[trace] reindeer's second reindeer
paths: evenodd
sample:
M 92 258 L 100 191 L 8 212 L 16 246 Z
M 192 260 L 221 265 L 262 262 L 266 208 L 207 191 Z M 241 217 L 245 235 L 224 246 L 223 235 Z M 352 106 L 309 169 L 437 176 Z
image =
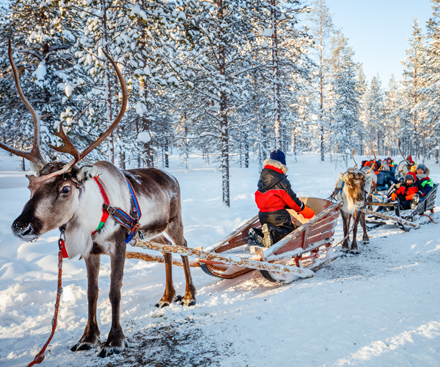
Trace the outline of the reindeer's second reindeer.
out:
M 343 223 L 344 237 L 342 245 L 342 251 L 358 254 L 359 250 L 357 242 L 357 229 L 360 220 L 363 228 L 363 243 L 368 243 L 369 239 L 366 226 L 365 217 L 365 213 L 361 210 L 365 208 L 365 204 L 368 198 L 371 198 L 371 194 L 373 189 L 373 183 L 376 183 L 377 178 L 374 172 L 372 172 L 372 168 L 365 167 L 359 170 L 355 161 L 355 167 L 349 168 L 345 173 L 341 173 L 335 188 L 339 189 L 338 199 L 344 201 L 340 211 Z M 350 223 L 353 216 L 353 239 L 350 247 L 349 245 L 350 241 Z M 352 155 L 354 161 L 354 149 Z
M 30 182 L 31 198 L 26 204 L 21 215 L 13 222 L 12 229 L 15 236 L 27 241 L 32 240 L 49 231 L 60 227 L 65 229 L 66 240 L 65 244 L 69 259 L 79 255 L 85 259 L 88 279 L 88 321 L 83 335 L 72 351 L 87 350 L 98 346 L 100 333 L 96 314 L 99 288 L 98 281 L 101 254 L 111 255 L 111 281 L 109 297 L 112 309 L 112 325 L 106 342 L 98 356 L 104 357 L 123 351 L 127 344 L 119 319 L 122 281 L 123 277 L 126 247 L 125 241 L 130 231 L 114 220 L 106 218 L 116 206 L 129 214 L 131 207 L 129 182 L 136 193 L 142 215 L 136 228 L 140 228 L 146 240 L 154 238 L 155 242 L 170 244 L 165 235 L 166 233 L 176 245 L 186 246 L 182 221 L 180 188 L 176 179 L 164 172 L 154 168 L 121 171 L 109 162 L 98 162 L 91 166 L 76 167 L 76 163 L 83 158 L 103 141 L 119 123 L 125 111 L 127 100 L 127 93 L 124 80 L 114 61 L 105 53 L 111 62 L 117 74 L 122 87 L 123 97 L 121 110 L 109 129 L 89 147 L 80 154 L 73 146 L 63 131 L 62 125 L 57 135 L 64 140 L 64 146 L 53 149 L 73 155 L 74 159 L 67 164 L 60 162 L 45 163 L 39 151 L 39 138 L 40 118 L 27 101 L 21 90 L 18 79 L 18 73 L 12 59 L 11 45 L 9 43 L 9 55 L 18 93 L 32 114 L 34 121 L 34 143 L 32 151 L 28 153 L 19 151 L 0 143 L 0 147 L 12 153 L 30 160 L 38 170 L 38 176 L 28 176 Z M 157 305 L 161 307 L 171 304 L 176 298 L 172 280 L 172 261 L 171 254 L 165 254 L 166 284 L 164 295 Z M 183 305 L 195 305 L 195 288 L 192 282 L 188 258 L 182 255 L 186 280 L 186 290 L 182 301 Z M 110 203 L 110 207 L 104 206 L 105 202 Z

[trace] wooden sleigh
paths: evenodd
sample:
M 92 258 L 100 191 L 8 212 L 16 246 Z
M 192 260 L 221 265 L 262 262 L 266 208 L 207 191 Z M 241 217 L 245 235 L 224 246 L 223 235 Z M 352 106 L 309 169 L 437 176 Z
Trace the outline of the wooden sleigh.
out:
M 250 245 L 248 235 L 248 229 L 261 227 L 257 214 L 225 238 L 204 251 L 200 248 L 195 249 L 172 245 L 166 245 L 149 241 L 137 240 L 135 247 L 143 247 L 164 252 L 197 257 L 197 262 L 193 261 L 191 266 L 200 266 L 206 274 L 225 279 L 231 279 L 254 270 L 259 270 L 264 278 L 272 282 L 283 284 L 288 284 L 299 278 L 311 277 L 321 266 L 332 261 L 337 257 L 332 247 L 333 238 L 339 215 L 339 208 L 342 202 L 334 203 L 325 199 L 313 198 L 300 198 L 305 204 L 315 211 L 315 216 L 309 220 L 305 220 L 295 212 L 291 210 L 292 220 L 299 227 L 268 249 Z
M 415 222 L 422 216 L 428 216 L 431 220 L 433 219 L 424 213 L 427 212 L 434 213 L 435 203 L 439 184 L 436 184 L 426 197 L 421 200 L 413 210 L 402 210 L 399 205 L 398 201 L 392 202 L 388 202 L 388 198 L 387 195 L 373 196 L 373 201 L 366 204 L 372 210 L 364 210 L 367 215 L 367 223 L 370 224 L 369 229 L 371 229 L 394 222 L 399 228 L 405 231 L 408 231 L 412 228 L 418 229 L 421 226 Z M 381 212 L 377 210 L 382 207 L 385 210 Z

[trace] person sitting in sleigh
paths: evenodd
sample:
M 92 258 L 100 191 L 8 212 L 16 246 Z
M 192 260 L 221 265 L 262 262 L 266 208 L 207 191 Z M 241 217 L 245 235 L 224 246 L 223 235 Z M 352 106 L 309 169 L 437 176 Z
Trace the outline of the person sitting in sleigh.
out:
M 395 192 L 391 194 L 391 201 L 398 201 L 400 205 L 403 210 L 414 209 L 417 205 L 422 195 L 419 184 L 417 182 L 417 177 L 413 172 L 409 172 L 404 178 L 404 182 L 400 186 Z
M 262 225 L 262 229 L 252 228 L 249 231 L 249 236 L 257 246 L 269 247 L 283 238 L 296 228 L 292 222 L 291 217 L 286 209 L 292 209 L 301 214 L 304 218 L 309 219 L 314 216 L 314 211 L 308 207 L 300 200 L 296 196 L 286 175 L 287 170 L 285 155 L 281 150 L 275 150 L 270 154 L 270 158 L 264 161 L 264 169 L 262 170 L 258 184 L 258 189 L 255 193 L 255 200 L 259 210 L 259 220 Z
M 434 188 L 434 184 L 432 180 L 428 177 L 429 173 L 429 171 L 423 163 L 419 163 L 416 168 L 416 173 L 420 190 L 422 193 L 422 197 L 426 197 L 427 194 Z

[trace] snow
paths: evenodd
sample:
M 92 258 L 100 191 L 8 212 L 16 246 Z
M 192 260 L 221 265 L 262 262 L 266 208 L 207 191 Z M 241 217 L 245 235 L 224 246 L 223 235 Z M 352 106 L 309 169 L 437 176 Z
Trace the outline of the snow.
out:
M 139 132 L 137 140 L 140 141 L 145 142 L 143 143 L 148 143 L 151 139 L 150 133 L 147 131 L 145 131 L 140 133 Z
M 34 70 L 33 76 L 39 81 L 44 81 L 45 77 L 47 73 L 45 62 L 41 62 L 43 63 L 40 63 L 35 71 Z
M 440 310 L 438 306 L 440 287 L 440 244 L 438 225 L 430 223 L 406 234 L 393 225 L 370 231 L 371 244 L 361 246 L 361 255 L 340 258 L 316 272 L 315 277 L 298 281 L 288 286 L 279 286 L 268 282 L 256 270 L 232 280 L 220 280 L 206 275 L 200 269 L 191 268 L 197 291 L 197 305 L 188 309 L 177 305 L 158 310 L 154 306 L 164 293 L 164 265 L 133 260 L 126 261 L 121 304 L 121 323 L 130 346 L 123 354 L 102 360 L 97 357 L 97 349 L 74 353 L 69 350 L 81 337 L 87 320 L 87 279 L 84 261 L 65 261 L 63 268 L 63 292 L 57 331 L 49 347 L 42 366 L 100 366 L 109 365 L 128 366 L 147 365 L 180 366 L 390 366 L 440 366 Z M 35 242 L 23 243 L 12 235 L 10 227 L 29 197 L 25 175 L 17 169 L 21 164 L 19 159 L 0 152 L 0 366 L 26 366 L 40 349 L 49 335 L 56 289 L 58 231 L 52 231 Z M 191 170 L 187 172 L 180 164 L 178 152 L 173 151 L 167 171 L 178 179 L 181 187 L 185 236 L 190 247 L 209 247 L 256 213 L 253 196 L 258 178 L 257 168 L 231 168 L 231 209 L 221 205 L 221 173 L 213 167 L 205 165 L 200 157 L 190 156 Z M 289 176 L 293 189 L 301 196 L 329 197 L 340 172 L 329 162 L 319 162 L 319 155 L 298 155 L 298 164 L 288 155 Z M 100 292 L 97 315 L 103 342 L 110 328 L 111 308 L 108 298 L 110 266 L 108 257 L 102 255 L 100 277 Z M 174 283 L 178 294 L 183 294 L 185 285 L 182 268 L 174 267 Z M 432 162 L 427 162 L 435 182 L 440 181 L 440 168 Z M 338 242 L 343 238 L 340 222 L 334 239 Z M 438 222 L 440 217 L 436 212 L 433 219 Z

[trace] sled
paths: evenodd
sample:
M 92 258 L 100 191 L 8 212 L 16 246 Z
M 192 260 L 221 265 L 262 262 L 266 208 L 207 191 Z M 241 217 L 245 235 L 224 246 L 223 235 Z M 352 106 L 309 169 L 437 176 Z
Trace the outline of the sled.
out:
M 367 215 L 366 222 L 373 225 L 367 228 L 372 229 L 387 224 L 383 219 L 393 222 L 400 228 L 405 231 L 408 231 L 412 228 L 419 229 L 420 225 L 414 223 L 416 219 L 420 218 L 420 216 L 426 215 L 425 212 L 429 211 L 432 213 L 434 212 L 435 202 L 439 184 L 436 184 L 432 190 L 428 194 L 428 195 L 421 200 L 413 210 L 402 210 L 397 202 L 388 202 L 387 195 L 382 195 L 382 198 L 373 197 L 376 201 L 367 202 L 366 206 L 371 208 L 371 210 L 364 210 Z M 381 212 L 376 211 L 382 206 L 385 210 Z
M 339 208 L 342 202 L 334 203 L 325 199 L 313 198 L 300 198 L 305 204 L 314 210 L 315 215 L 311 220 L 306 220 L 295 212 L 290 210 L 292 221 L 299 227 L 268 249 L 251 245 L 248 236 L 248 229 L 261 227 L 257 215 L 247 221 L 237 229 L 205 251 L 201 248 L 190 248 L 137 239 L 134 247 L 141 247 L 165 253 L 170 253 L 193 257 L 197 257 L 198 264 L 206 274 L 223 279 L 229 279 L 234 278 L 254 270 L 259 270 L 265 279 L 280 284 L 288 284 L 300 278 L 312 277 L 314 272 L 325 264 L 335 260 L 338 255 L 334 253 L 332 242 L 339 215 Z M 153 261 L 158 261 L 155 256 Z
M 286 265 L 298 269 L 306 269 L 312 272 L 318 269 L 326 263 L 333 261 L 336 257 L 332 247 L 333 238 L 339 215 L 339 209 L 341 202 L 335 204 L 328 200 L 316 198 L 300 198 L 304 203 L 315 211 L 315 216 L 311 220 L 306 220 L 293 211 L 289 211 L 292 217 L 292 222 L 299 227 L 269 249 L 253 246 L 248 236 L 249 228 L 260 228 L 261 226 L 257 215 L 249 220 L 233 232 L 211 247 L 207 251 L 214 254 L 238 257 L 242 259 L 254 259 L 262 263 Z M 254 270 L 255 268 L 233 264 L 228 264 L 221 261 L 215 261 L 199 258 L 198 262 L 205 273 L 212 276 L 225 279 L 231 279 Z M 281 273 L 267 269 L 257 269 L 261 272 L 262 276 L 269 281 L 281 284 L 289 284 L 300 277 L 293 272 L 287 272 Z

